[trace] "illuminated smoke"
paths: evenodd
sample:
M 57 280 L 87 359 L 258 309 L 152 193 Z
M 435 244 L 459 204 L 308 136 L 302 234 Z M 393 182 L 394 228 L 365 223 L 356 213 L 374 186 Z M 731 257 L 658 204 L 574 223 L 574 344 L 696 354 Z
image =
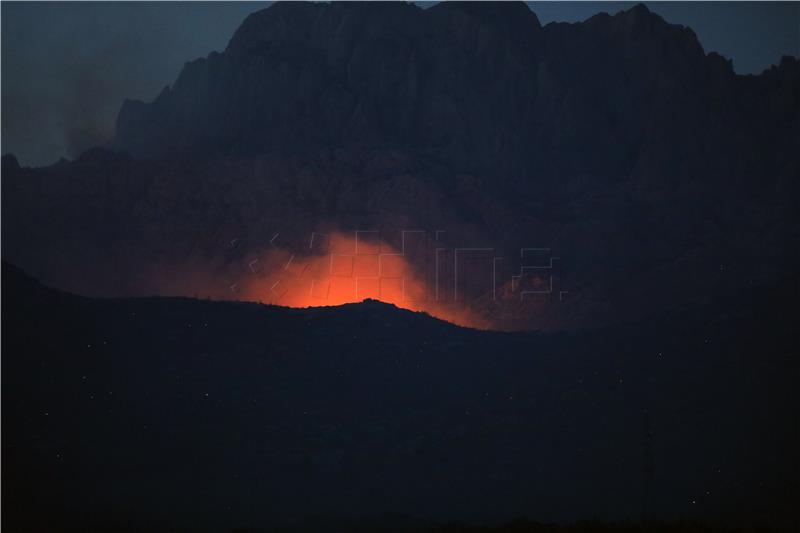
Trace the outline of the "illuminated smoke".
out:
M 248 262 L 248 272 L 233 288 L 234 298 L 292 307 L 308 307 L 331 306 L 360 302 L 366 299 L 373 299 L 413 311 L 423 311 L 447 321 L 464 326 L 487 329 L 490 325 L 462 304 L 438 300 L 431 281 L 407 251 L 400 251 L 382 241 L 337 233 L 312 235 L 307 254 L 278 249 L 267 249 Z

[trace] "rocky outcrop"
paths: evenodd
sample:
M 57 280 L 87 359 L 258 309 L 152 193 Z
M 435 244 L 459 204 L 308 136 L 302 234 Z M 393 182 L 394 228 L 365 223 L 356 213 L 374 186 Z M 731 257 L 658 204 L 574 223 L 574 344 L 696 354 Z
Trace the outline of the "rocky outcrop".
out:
M 200 265 L 230 287 L 232 264 L 242 266 L 278 232 L 307 236 L 320 228 L 448 231 L 450 246 L 493 246 L 500 257 L 517 258 L 521 247 L 548 247 L 563 260 L 569 303 L 531 310 L 519 324 L 534 326 L 591 325 L 685 304 L 775 277 L 797 263 L 798 218 L 792 199 L 797 197 L 800 143 L 800 63 L 789 57 L 759 76 L 737 76 L 722 56 L 705 53 L 691 29 L 669 24 L 641 5 L 615 15 L 600 14 L 581 23 L 542 25 L 524 4 L 446 2 L 424 10 L 412 5 L 383 3 L 276 4 L 247 18 L 223 52 L 187 63 L 175 82 L 150 103 L 125 101 L 118 117 L 115 153 L 97 151 L 48 169 L 21 169 L 3 160 L 3 254 L 50 283 L 78 290 L 158 291 L 150 266 L 182 261 Z M 231 240 L 248 244 L 231 249 Z

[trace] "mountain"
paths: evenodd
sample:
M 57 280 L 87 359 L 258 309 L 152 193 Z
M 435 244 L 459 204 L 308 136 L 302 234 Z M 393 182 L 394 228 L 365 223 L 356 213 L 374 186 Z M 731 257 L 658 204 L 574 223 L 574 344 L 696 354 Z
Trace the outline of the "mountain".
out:
M 720 313 L 679 314 L 585 333 L 557 334 L 480 332 L 376 302 L 329 308 L 293 309 L 245 303 L 169 298 L 87 299 L 48 289 L 4 262 L 3 267 L 3 485 L 3 526 L 10 531 L 194 531 L 309 524 L 308 531 L 355 530 L 311 517 L 360 518 L 395 512 L 428 524 L 450 520 L 496 522 L 523 516 L 542 521 L 639 520 L 645 497 L 647 517 L 796 527 L 798 429 L 793 401 L 798 371 L 795 322 L 790 311 L 798 285 L 791 279 L 766 291 L 744 291 Z M 390 531 L 423 531 L 424 527 L 389 514 Z M 645 464 L 655 467 L 648 483 Z
M 758 76 L 738 76 L 721 55 L 705 53 L 691 29 L 673 25 L 641 5 L 614 15 L 600 14 L 580 23 L 543 25 L 524 4 L 444 2 L 428 9 L 396 3 L 277 3 L 246 18 L 224 51 L 186 63 L 177 80 L 150 103 L 126 101 L 119 112 L 114 149 L 97 149 L 47 168 L 20 168 L 10 158 L 3 163 L 3 255 L 50 284 L 87 295 L 192 295 L 244 297 L 230 289 L 251 283 L 251 266 L 271 251 L 277 234 L 288 254 L 307 254 L 312 233 L 376 231 L 397 251 L 405 231 L 426 231 L 426 260 L 409 260 L 432 294 L 433 258 L 446 257 L 444 285 L 463 295 L 462 305 L 500 329 L 566 329 L 595 327 L 709 302 L 747 287 L 768 285 L 798 265 L 798 215 L 793 199 L 797 196 L 800 144 L 800 63 L 790 56 Z M 485 262 L 453 281 L 456 248 L 488 249 Z M 523 303 L 514 279 L 526 265 L 532 287 L 554 285 L 552 291 Z M 523 249 L 546 249 L 546 257 L 526 258 Z

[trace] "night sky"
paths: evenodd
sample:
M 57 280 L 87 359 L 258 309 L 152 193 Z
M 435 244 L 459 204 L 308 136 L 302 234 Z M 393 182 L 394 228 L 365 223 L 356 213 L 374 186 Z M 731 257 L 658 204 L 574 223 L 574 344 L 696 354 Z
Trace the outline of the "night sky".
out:
M 124 98 L 150 100 L 166 85 L 172 83 L 184 62 L 223 48 L 247 14 L 267 6 L 269 2 L 197 3 L 34 3 L 2 2 L 2 153 L 14 153 L 22 165 L 47 166 L 61 157 L 72 158 L 91 146 L 104 144 L 113 137 L 114 121 Z M 665 17 L 668 21 L 693 27 L 706 51 L 716 51 L 733 60 L 734 69 L 741 74 L 757 73 L 777 62 L 782 54 L 800 56 L 800 3 L 705 3 L 649 2 L 649 8 Z M 578 22 L 600 11 L 615 12 L 631 7 L 635 2 L 531 2 L 543 25 L 555 21 Z

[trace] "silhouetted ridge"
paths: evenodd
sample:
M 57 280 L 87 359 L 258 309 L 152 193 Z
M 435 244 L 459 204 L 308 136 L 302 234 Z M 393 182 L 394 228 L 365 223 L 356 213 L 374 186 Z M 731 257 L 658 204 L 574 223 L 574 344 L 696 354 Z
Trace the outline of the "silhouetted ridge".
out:
M 11 287 L 19 287 L 23 290 L 29 290 L 34 287 L 40 286 L 39 282 L 30 276 L 21 269 L 10 263 L 4 260 L 2 262 L 2 277 L 4 286 Z
M 388 141 L 414 145 L 429 151 L 443 141 L 452 143 L 457 164 L 471 153 L 486 151 L 480 143 L 466 147 L 467 138 L 486 128 L 526 136 L 541 121 L 533 106 L 541 79 L 538 65 L 562 59 L 541 54 L 563 39 L 561 25 L 549 25 L 543 31 L 535 14 L 524 3 L 443 2 L 427 10 L 404 4 L 373 5 L 366 3 L 323 4 L 279 3 L 248 16 L 223 53 L 187 63 L 172 89 L 163 93 L 148 107 L 126 101 L 118 122 L 117 146 L 139 155 L 153 155 L 176 149 L 209 148 L 225 151 L 263 152 L 302 142 L 308 144 Z M 640 5 L 614 16 L 599 15 L 572 27 L 583 32 L 595 48 L 604 40 L 624 46 L 623 54 L 613 51 L 625 63 L 627 51 L 646 57 L 654 69 L 688 69 L 706 58 L 692 30 L 664 22 L 662 18 Z M 439 100 L 447 95 L 460 114 L 471 118 L 464 124 L 444 120 Z M 476 158 L 483 169 L 507 157 L 519 159 L 521 152 Z M 508 107 L 489 122 L 479 111 L 490 101 L 496 112 Z M 482 104 L 469 95 L 480 90 Z M 581 58 L 580 46 L 569 54 Z M 514 89 L 522 92 L 517 96 L 507 92 Z
M 540 39 L 541 24 L 534 11 L 522 2 L 501 2 L 493 3 L 461 1 L 439 2 L 429 9 L 431 15 L 438 15 L 442 12 L 447 14 L 460 13 L 466 14 L 482 27 L 487 28 L 508 39 L 514 44 L 531 53 L 535 53 Z
M 683 516 L 688 494 L 697 499 L 693 519 L 788 526 L 796 522 L 795 473 L 786 466 L 800 446 L 796 420 L 796 320 L 792 313 L 797 282 L 765 291 L 740 291 L 726 314 L 711 320 L 709 313 L 685 313 L 582 334 L 504 334 L 463 329 L 371 301 L 344 307 L 299 309 L 180 298 L 84 299 L 33 286 L 24 275 L 3 265 L 3 483 L 16 489 L 3 492 L 4 531 L 119 531 L 123 519 L 127 530 L 165 531 L 230 530 L 244 522 L 258 532 L 317 515 L 362 516 L 392 510 L 443 520 L 485 523 L 525 515 L 545 521 L 566 521 L 585 514 L 626 521 L 638 517 L 641 487 L 642 413 L 646 408 L 653 419 L 657 472 L 653 516 Z M 354 531 L 353 527 L 309 527 L 309 531 Z M 166 518 L 164 498 L 179 489 L 183 497 L 170 499 Z
M 552 23 L 542 27 L 528 7 L 517 3 L 442 3 L 428 9 L 401 3 L 336 3 L 279 3 L 248 16 L 225 50 L 187 63 L 175 82 L 150 103 L 125 101 L 118 118 L 116 148 L 133 156 L 115 158 L 102 151 L 46 169 L 19 169 L 8 160 L 3 173 L 3 227 L 20 230 L 3 234 L 4 254 L 51 284 L 90 294 L 150 294 L 162 275 L 189 268 L 214 281 L 206 293 L 229 296 L 229 287 L 249 272 L 247 262 L 269 248 L 272 235 L 293 233 L 294 253 L 310 233 L 333 227 L 345 232 L 378 227 L 389 233 L 409 227 L 448 232 L 448 248 L 484 243 L 509 265 L 496 294 L 514 293 L 510 277 L 522 246 L 547 247 L 563 260 L 565 300 L 556 296 L 521 312 L 519 294 L 496 303 L 479 280 L 464 288 L 465 300 L 480 314 L 516 321 L 511 328 L 592 325 L 699 302 L 711 296 L 773 279 L 797 253 L 796 240 L 800 117 L 800 78 L 796 59 L 787 58 L 758 76 L 738 76 L 720 54 L 704 52 L 692 30 L 666 21 L 643 6 L 574 24 Z M 225 245 L 234 239 L 246 244 L 234 250 Z
M 8 171 L 19 170 L 20 166 L 16 157 L 12 154 L 6 154 L 2 156 L 2 166 L 4 171 Z

